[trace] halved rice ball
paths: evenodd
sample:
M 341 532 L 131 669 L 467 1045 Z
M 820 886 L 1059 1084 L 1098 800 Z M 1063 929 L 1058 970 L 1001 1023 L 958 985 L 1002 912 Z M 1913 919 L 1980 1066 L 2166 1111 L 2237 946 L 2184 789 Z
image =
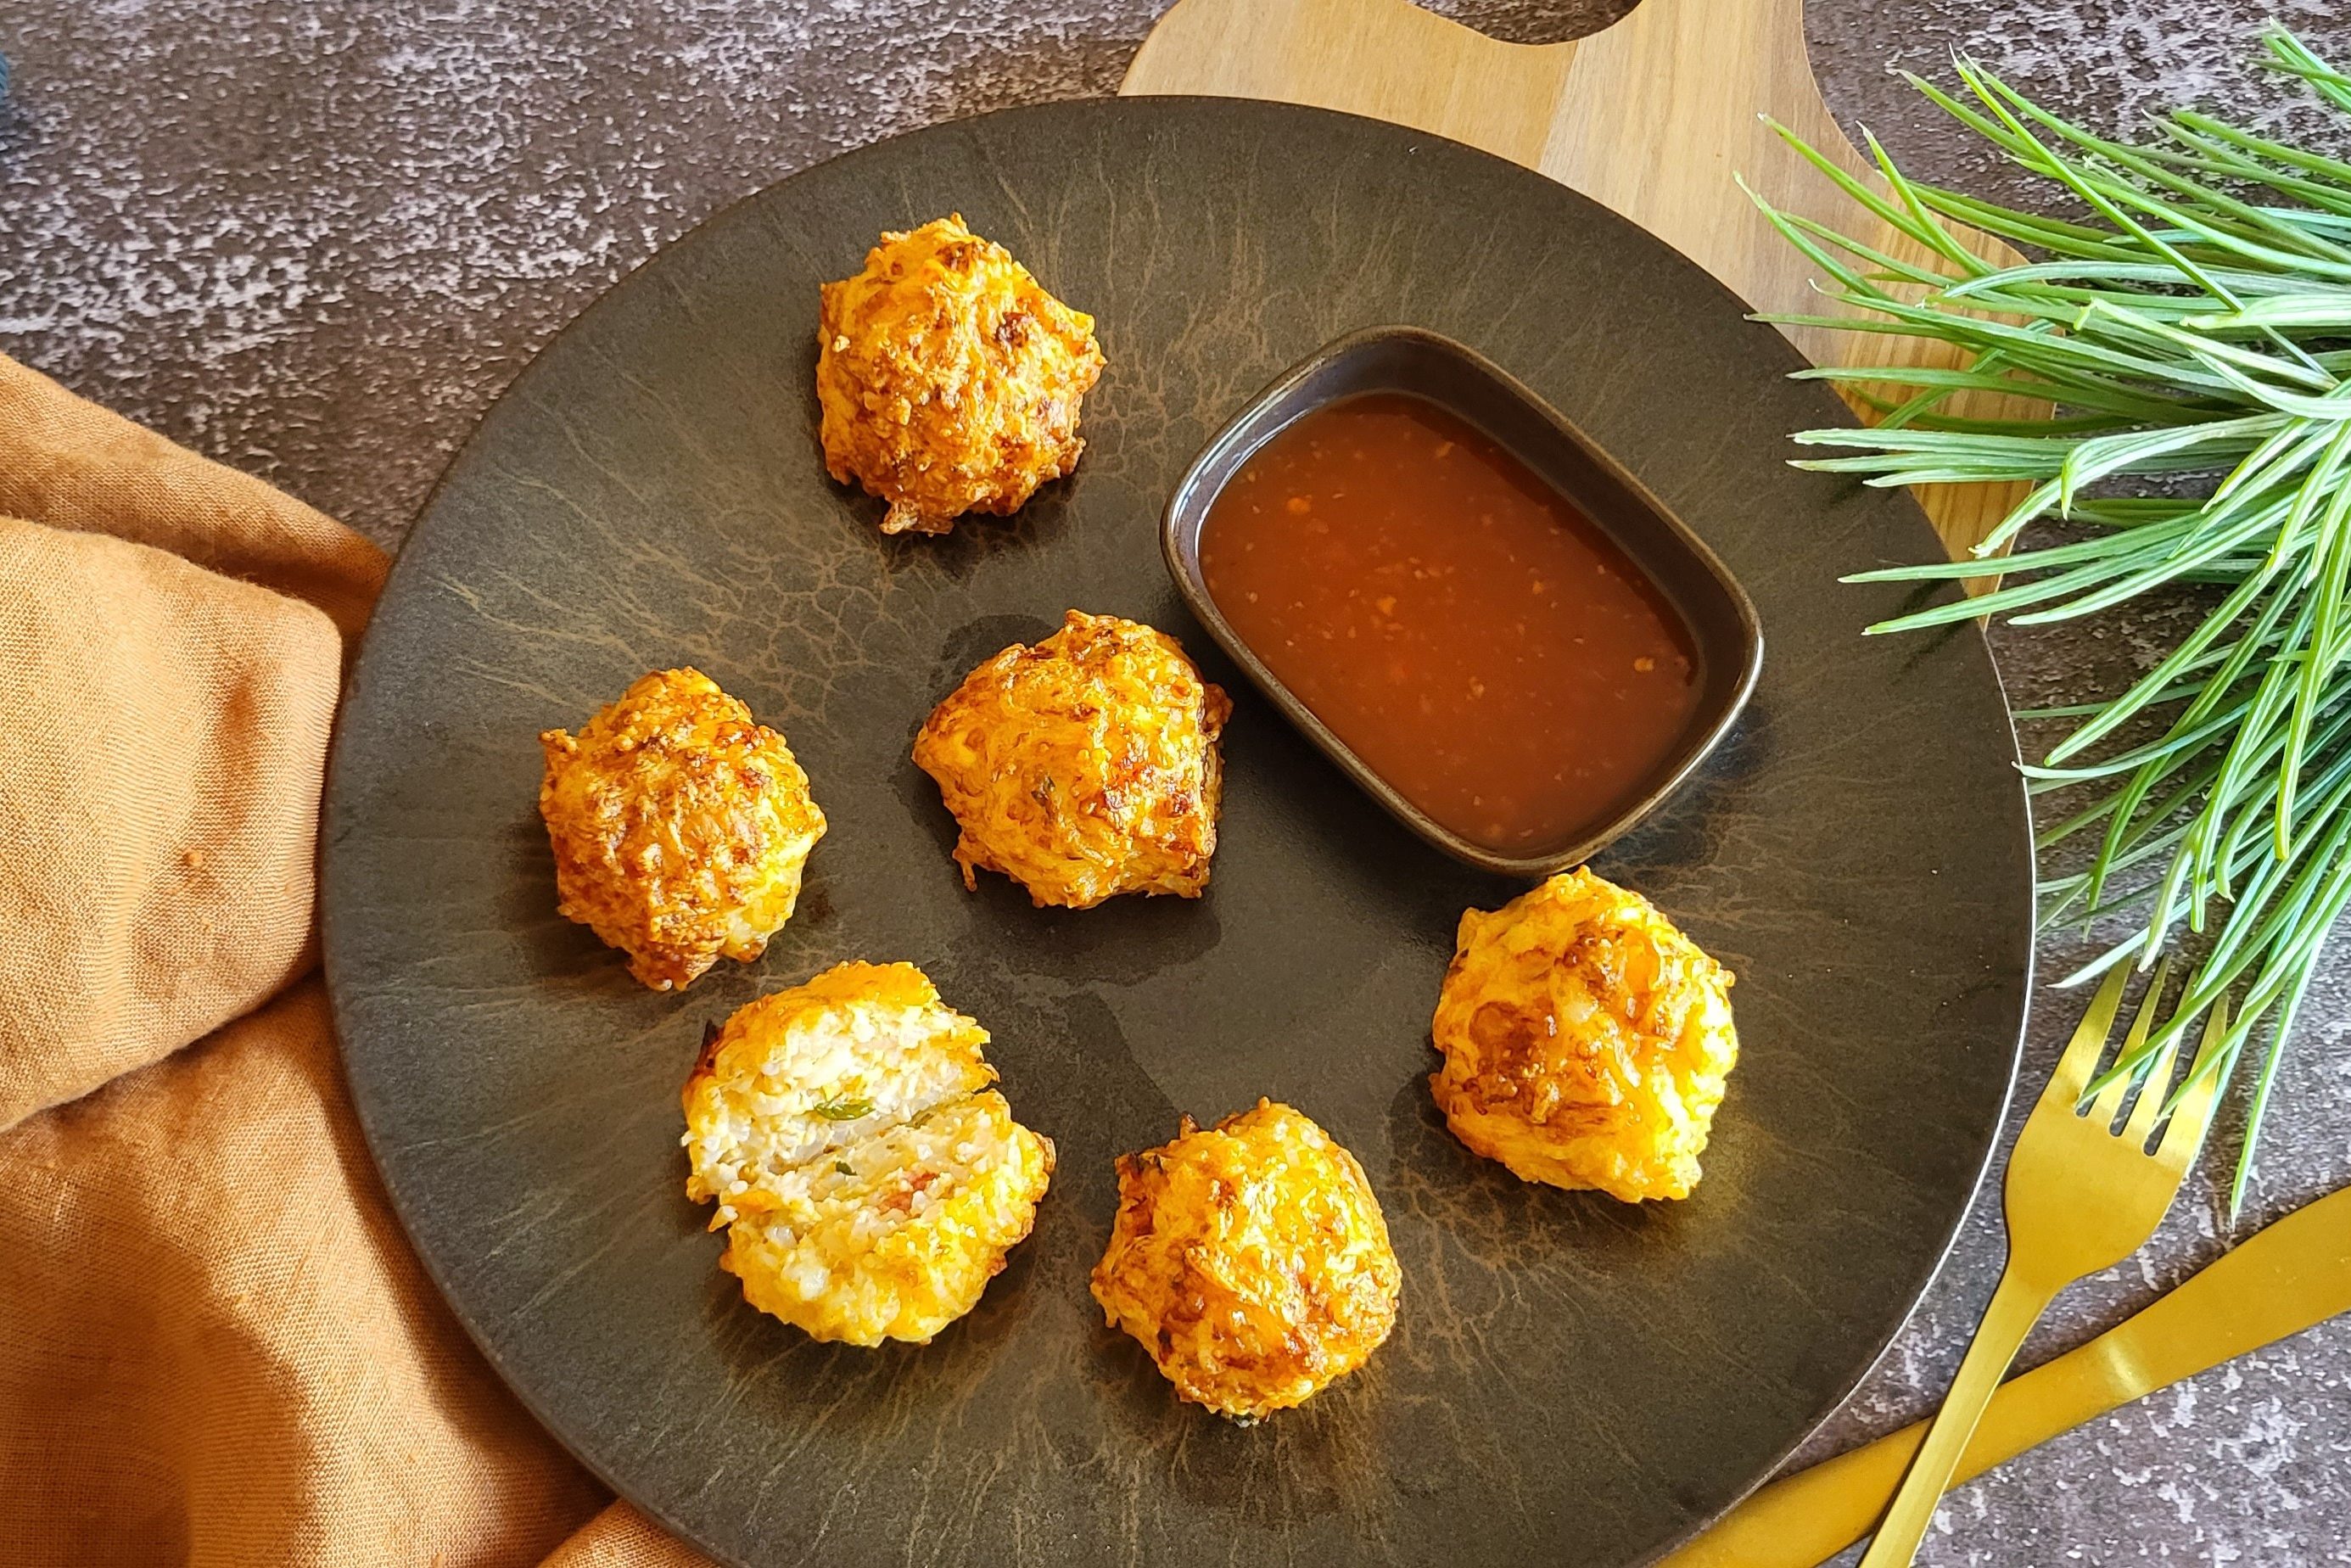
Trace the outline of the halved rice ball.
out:
M 1051 1142 L 1015 1122 L 981 1051 L 988 1037 L 976 1021 L 945 1007 L 928 978 L 912 965 L 845 963 L 801 986 L 747 1003 L 710 1037 L 684 1092 L 692 1197 L 718 1205 L 711 1228 L 731 1227 L 724 1266 L 738 1276 L 752 1304 L 822 1339 L 872 1346 L 889 1337 L 922 1343 L 972 1308 L 1012 1247 L 1028 1235 L 1054 1165 Z

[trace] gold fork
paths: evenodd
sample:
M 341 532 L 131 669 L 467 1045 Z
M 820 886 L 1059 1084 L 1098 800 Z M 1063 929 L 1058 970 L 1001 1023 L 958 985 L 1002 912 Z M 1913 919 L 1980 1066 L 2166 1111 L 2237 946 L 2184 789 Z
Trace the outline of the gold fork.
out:
M 2168 1210 L 2203 1138 L 2217 1092 L 2218 1072 L 2202 1072 L 2220 1041 L 2210 1030 L 2191 1072 L 2193 1080 L 2153 1154 L 2145 1151 L 2159 1122 L 2178 1051 L 2168 1045 L 2137 1078 L 2118 1080 L 2100 1092 L 2084 1113 L 2081 1103 L 2124 995 L 2129 967 L 2118 965 L 2095 995 L 2017 1141 L 2009 1163 L 2004 1192 L 2010 1246 L 2008 1263 L 1943 1405 L 1862 1561 L 1861 1568 L 1904 1568 L 1912 1559 L 1984 1409 L 2028 1333 L 2060 1290 L 2074 1281 L 2122 1261 L 2144 1244 Z M 2168 974 L 2168 959 L 2155 973 L 2122 1051 L 2126 1056 L 2147 1040 Z M 2134 1081 L 2140 1094 L 2119 1137 L 2111 1129 Z

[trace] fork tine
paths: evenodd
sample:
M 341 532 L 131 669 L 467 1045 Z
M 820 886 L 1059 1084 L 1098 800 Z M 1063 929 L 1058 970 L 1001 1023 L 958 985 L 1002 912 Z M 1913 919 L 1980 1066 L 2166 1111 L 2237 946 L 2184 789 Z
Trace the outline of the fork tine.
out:
M 2118 1061 L 2141 1046 L 2150 1032 L 2166 974 L 2160 967 L 2154 981 L 2146 991 L 2118 1057 Z M 2133 1079 L 2130 1074 L 2120 1074 L 2099 1093 L 2088 1108 L 2092 1119 L 2099 1127 L 2111 1129 Z
M 2129 965 L 2118 963 L 2095 995 L 2059 1061 L 2040 1101 L 2040 1104 L 2061 1106 L 2070 1113 L 2077 1109 L 2084 1090 L 2098 1061 L 2128 979 Z
M 2216 1000 L 2208 1018 L 2195 1061 L 2189 1070 L 2189 1085 L 2173 1113 L 2157 1155 L 2166 1164 L 2183 1170 L 2195 1156 L 2207 1130 L 2220 1092 L 2221 1073 L 2216 1061 L 2228 1031 L 2229 1000 L 2226 995 Z
M 2133 1146 L 2143 1149 L 2157 1125 L 2168 1092 L 2179 1053 L 2179 1041 L 2177 1036 L 2155 1056 L 2147 1068 L 2124 1134 Z M 2158 967 L 2126 1051 L 2143 1040 L 2168 978 L 2171 960 L 2168 955 Z

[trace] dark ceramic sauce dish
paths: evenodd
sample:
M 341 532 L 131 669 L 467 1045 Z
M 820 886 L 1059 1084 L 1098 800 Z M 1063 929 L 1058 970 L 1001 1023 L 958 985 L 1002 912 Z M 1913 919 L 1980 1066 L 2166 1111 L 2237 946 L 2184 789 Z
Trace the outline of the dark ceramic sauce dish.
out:
M 1541 877 L 1582 863 L 1663 804 L 1728 733 L 1755 686 L 1763 656 L 1761 626 L 1749 596 L 1713 551 L 1625 468 L 1526 387 L 1487 359 L 1446 337 L 1418 328 L 1377 326 L 1339 338 L 1277 379 L 1217 434 L 1185 471 L 1163 514 L 1162 544 L 1168 570 L 1190 611 L 1270 700 L 1364 789 L 1427 841 L 1471 865 L 1507 875 Z M 1271 437 L 1313 410 L 1378 392 L 1417 396 L 1457 416 L 1495 442 L 1596 525 L 1677 615 L 1696 653 L 1697 703 L 1677 742 L 1617 806 L 1562 841 L 1514 852 L 1481 845 L 1436 821 L 1364 760 L 1278 677 L 1217 606 L 1201 566 L 1203 529 L 1219 493 Z

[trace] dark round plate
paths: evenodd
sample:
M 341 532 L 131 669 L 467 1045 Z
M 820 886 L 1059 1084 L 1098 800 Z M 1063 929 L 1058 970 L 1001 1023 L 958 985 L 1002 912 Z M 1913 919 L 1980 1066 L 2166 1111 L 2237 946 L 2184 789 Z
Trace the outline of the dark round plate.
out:
M 1634 1563 L 1691 1531 L 1758 1481 L 1862 1376 L 1928 1283 L 1981 1174 L 2009 1090 L 2028 982 L 2032 868 L 2009 720 L 1980 636 L 1864 640 L 1897 590 L 1838 586 L 1838 572 L 1935 549 L 1909 499 L 1788 468 L 1785 433 L 1839 414 L 1779 337 L 1696 267 L 1609 213 L 1528 171 L 1423 134 L 1316 110 L 1231 100 L 1138 99 L 1030 108 L 923 131 L 810 170 L 720 214 L 608 294 L 528 367 L 454 463 L 398 563 L 350 686 L 326 808 L 327 960 L 354 1094 L 395 1205 L 455 1309 L 532 1410 L 619 1490 L 720 1557 L 741 1563 Z M 1603 860 L 1734 969 L 1742 1054 L 1693 1199 L 1643 1207 L 1524 1185 L 1458 1147 L 1429 1106 L 1427 1020 L 1458 914 L 1518 891 L 1453 864 L 1391 821 L 1258 697 L 1184 612 L 1159 559 L 1157 511 L 1192 452 L 1274 373 L 1348 328 L 1399 321 L 1449 333 L 1501 363 L 1605 444 L 1718 549 L 1756 600 L 1770 641 L 1764 676 L 1737 733 L 1674 802 Z M 925 1347 L 820 1346 L 747 1308 L 684 1191 L 678 1092 L 705 1021 L 846 957 L 914 960 L 987 1029 L 1012 1106 L 1061 1150 L 1037 1228 L 973 1313 Z M 1183 1405 L 1086 1294 L 1114 1205 L 1113 1157 L 1267 1096 L 1302 1107 L 1360 1156 L 1384 1204 L 1405 1276 L 1399 1326 L 1367 1368 L 1300 1409 L 1246 1430 Z M 1209 896 L 1040 912 L 1001 877 L 963 890 L 936 793 L 906 756 L 919 720 L 971 664 L 1078 606 L 1170 630 L 1233 695 L 1222 839 Z M 946 540 L 880 538 L 875 506 L 823 477 L 811 387 L 818 284 L 854 270 L 877 234 L 957 209 L 1097 322 L 1111 368 L 1086 404 L 1083 464 L 1011 521 L 968 521 Z M 542 727 L 576 724 L 651 667 L 697 664 L 788 734 L 831 821 L 798 915 L 756 966 L 723 965 L 683 996 L 645 992 L 585 930 L 558 919 L 536 797 Z

